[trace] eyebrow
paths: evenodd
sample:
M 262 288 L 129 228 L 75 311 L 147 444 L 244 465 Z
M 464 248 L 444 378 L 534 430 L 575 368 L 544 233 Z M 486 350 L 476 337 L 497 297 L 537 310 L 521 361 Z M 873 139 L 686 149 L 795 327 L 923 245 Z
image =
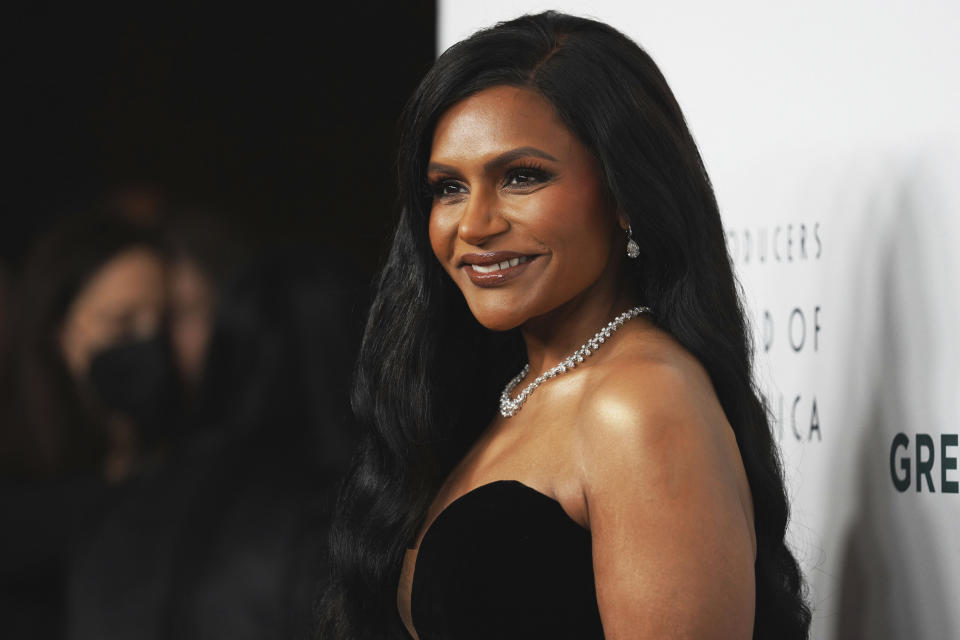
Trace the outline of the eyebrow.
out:
M 523 146 L 505 152 L 486 162 L 483 167 L 485 172 L 491 172 L 521 158 L 532 156 L 552 161 L 557 162 L 557 158 L 542 150 L 531 146 Z M 459 173 L 459 170 L 452 166 L 440 163 L 430 162 L 427 168 L 427 172 L 436 172 Z

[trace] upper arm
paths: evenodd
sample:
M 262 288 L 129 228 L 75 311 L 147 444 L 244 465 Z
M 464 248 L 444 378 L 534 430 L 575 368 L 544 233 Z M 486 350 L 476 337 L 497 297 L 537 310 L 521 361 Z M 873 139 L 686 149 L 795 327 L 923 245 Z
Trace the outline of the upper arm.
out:
M 611 382 L 590 403 L 582 437 L 584 490 L 592 538 L 597 595 L 606 638 L 750 638 L 754 612 L 754 563 L 750 536 L 738 494 L 736 473 L 724 448 L 723 429 L 730 429 L 727 424 L 711 424 L 710 412 L 704 410 L 703 389 L 670 365 L 641 366 Z

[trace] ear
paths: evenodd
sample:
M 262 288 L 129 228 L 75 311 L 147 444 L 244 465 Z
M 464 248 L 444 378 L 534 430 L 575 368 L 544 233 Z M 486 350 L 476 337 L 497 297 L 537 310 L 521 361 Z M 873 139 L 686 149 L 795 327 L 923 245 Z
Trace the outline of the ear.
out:
M 617 209 L 617 215 L 618 223 L 621 229 L 626 232 L 630 224 L 630 220 L 626 213 L 619 207 Z

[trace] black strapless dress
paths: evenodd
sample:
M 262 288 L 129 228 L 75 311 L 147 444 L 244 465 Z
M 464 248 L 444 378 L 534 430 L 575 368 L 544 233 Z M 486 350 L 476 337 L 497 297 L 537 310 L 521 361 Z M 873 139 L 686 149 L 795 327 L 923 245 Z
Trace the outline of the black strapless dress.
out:
M 412 620 L 421 640 L 439 640 L 537 638 L 590 640 L 603 638 L 594 582 L 590 533 L 570 518 L 557 501 L 517 481 L 497 481 L 474 489 L 451 503 L 436 517 L 422 539 L 415 565 L 411 597 Z

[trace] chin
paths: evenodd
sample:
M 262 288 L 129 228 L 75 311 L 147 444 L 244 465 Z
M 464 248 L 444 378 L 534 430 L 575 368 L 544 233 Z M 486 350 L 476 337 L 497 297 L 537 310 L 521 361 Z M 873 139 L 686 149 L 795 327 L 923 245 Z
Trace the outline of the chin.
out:
M 495 316 L 487 317 L 483 316 L 479 317 L 475 315 L 475 317 L 482 326 L 491 331 L 504 332 L 515 329 L 524 323 L 521 321 L 512 321 L 512 319 L 501 316 Z
M 497 303 L 490 301 L 483 303 L 467 299 L 468 306 L 475 319 L 484 327 L 489 330 L 502 332 L 517 328 L 523 324 L 529 317 L 518 305 L 507 302 Z

